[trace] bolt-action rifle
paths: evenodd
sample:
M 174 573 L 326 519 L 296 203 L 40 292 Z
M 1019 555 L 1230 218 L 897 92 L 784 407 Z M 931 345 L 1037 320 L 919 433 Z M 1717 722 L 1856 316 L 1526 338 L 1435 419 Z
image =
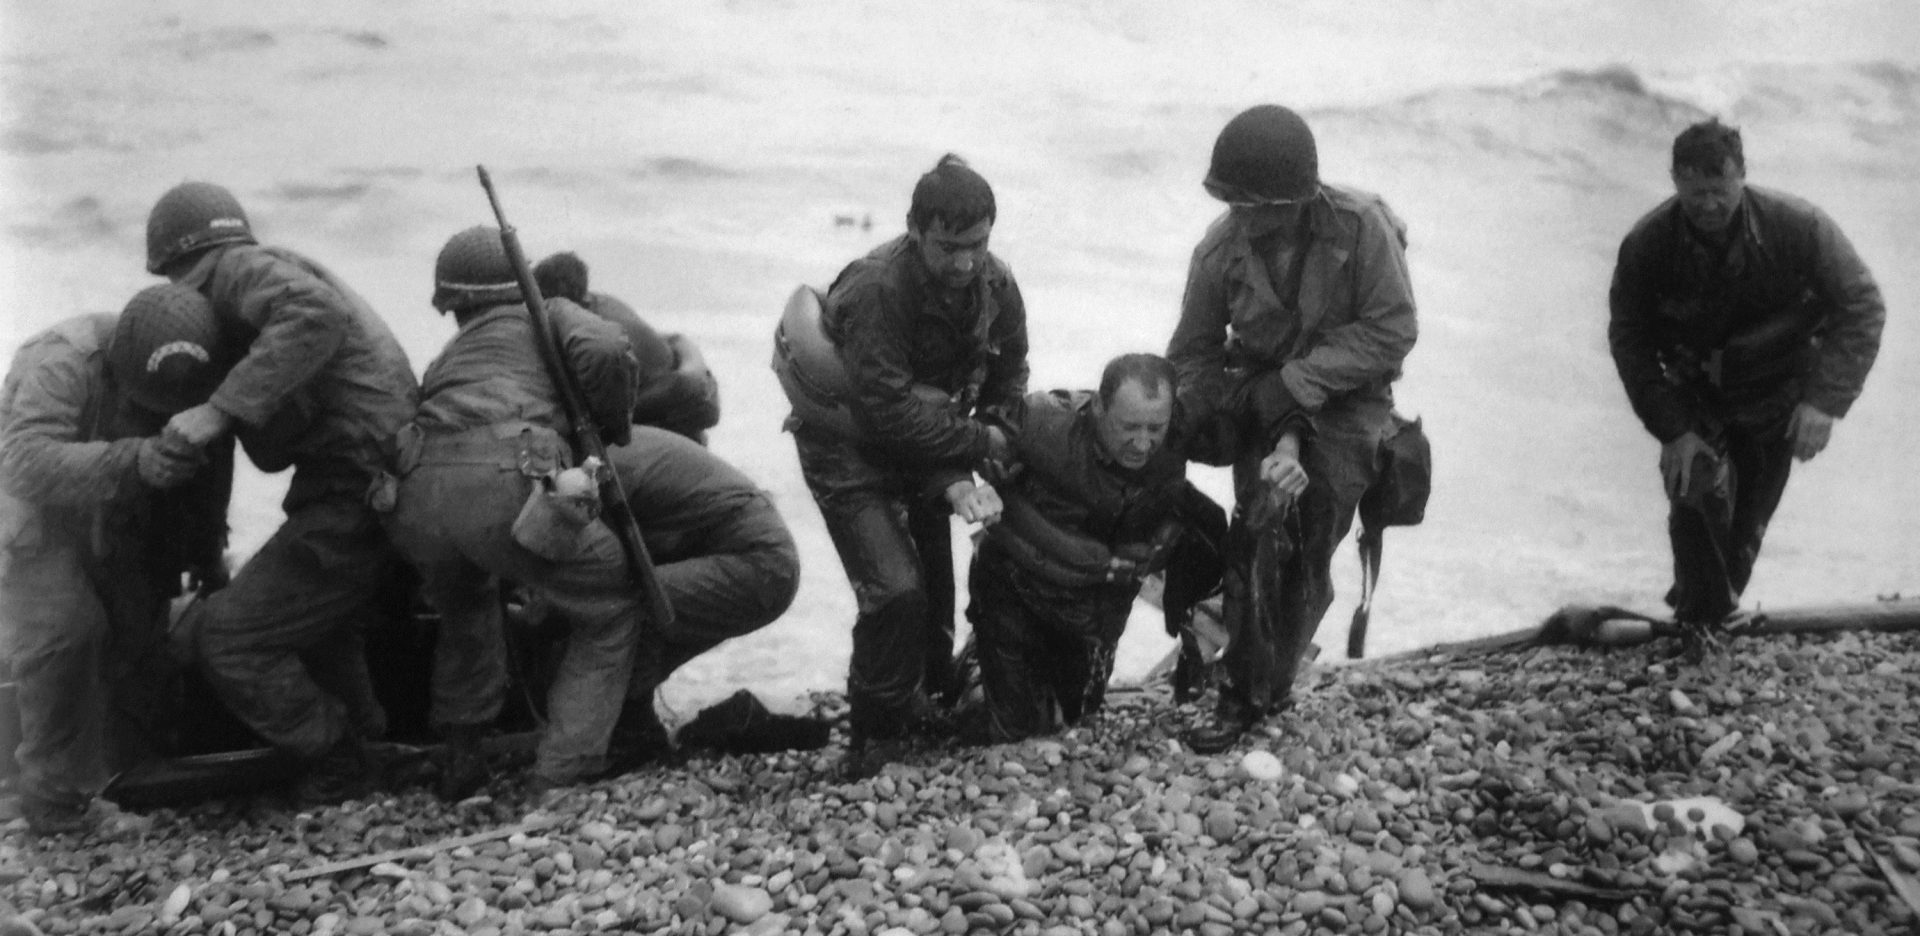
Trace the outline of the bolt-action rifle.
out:
M 602 517 L 620 539 L 632 575 L 644 594 L 650 628 L 661 628 L 672 622 L 672 609 L 659 583 L 624 490 L 606 452 L 605 443 L 584 402 L 577 378 L 561 353 L 551 320 L 514 228 L 507 220 L 485 166 L 475 167 L 499 227 L 502 244 L 514 272 L 532 322 L 536 346 L 572 431 L 570 441 L 574 455 L 582 461 L 593 457 L 608 468 L 600 486 Z

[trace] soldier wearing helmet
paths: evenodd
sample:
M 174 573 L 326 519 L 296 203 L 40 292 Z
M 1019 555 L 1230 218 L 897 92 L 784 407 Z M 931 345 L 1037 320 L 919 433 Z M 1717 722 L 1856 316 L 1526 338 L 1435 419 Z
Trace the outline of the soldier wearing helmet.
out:
M 572 464 L 566 413 L 540 355 L 533 323 L 497 229 L 474 226 L 451 237 L 436 260 L 433 306 L 454 316 L 459 330 L 424 373 L 421 406 L 399 437 L 394 473 L 400 478 L 388 524 L 395 543 L 421 573 L 423 594 L 443 619 L 432 679 L 431 722 L 448 737 L 435 790 L 450 801 L 470 796 L 488 776 L 479 744 L 503 705 L 507 681 L 500 588 L 504 579 L 532 589 L 571 624 L 549 694 L 549 722 L 537 749 L 534 777 L 539 785 L 562 786 L 600 772 L 630 676 L 646 607 L 615 534 L 604 522 L 557 516 L 548 497 L 550 478 Z M 610 445 L 629 440 L 636 368 L 621 330 L 562 298 L 546 304 L 565 363 L 576 376 L 587 413 Z M 524 526 L 518 521 L 524 509 L 537 511 Z
M 180 593 L 183 572 L 199 587 L 215 588 L 224 579 L 225 511 L 230 480 L 231 446 L 195 448 L 160 432 L 166 418 L 207 398 L 222 375 L 218 326 L 204 297 L 186 288 L 158 284 L 135 295 L 120 316 L 92 315 L 71 319 L 29 339 L 16 353 L 0 393 L 0 630 L 18 689 L 22 737 L 17 751 L 23 810 L 33 832 L 44 834 L 85 829 L 88 803 L 114 773 L 144 757 L 163 728 L 166 602 Z
M 948 155 L 921 177 L 913 193 L 905 233 L 845 267 L 827 292 L 819 321 L 842 363 L 850 389 L 851 434 L 811 416 L 799 401 L 789 420 L 805 481 L 819 506 L 858 603 L 848 685 L 852 730 L 848 774 L 867 774 L 904 754 L 907 736 L 930 696 L 953 695 L 954 582 L 948 517 L 989 524 L 999 518 L 1000 502 L 992 487 L 973 482 L 974 467 L 1010 455 L 1007 432 L 991 414 L 1019 405 L 1026 391 L 1028 342 L 1024 301 L 1010 269 L 987 248 L 997 211 L 988 182 L 957 156 Z
M 198 449 L 232 435 L 261 469 L 271 472 L 293 467 L 284 524 L 236 574 L 229 587 L 194 605 L 183 624 L 194 637 L 195 652 L 223 701 L 259 735 L 307 765 L 300 795 L 314 801 L 335 800 L 364 791 L 373 777 L 363 742 L 384 732 L 384 713 L 374 699 L 357 627 L 380 591 L 375 585 L 401 567 L 365 497 L 384 462 L 383 445 L 413 414 L 418 388 L 410 363 L 384 322 L 353 290 L 323 266 L 290 250 L 258 245 L 247 216 L 231 193 L 217 185 L 187 181 L 161 196 L 147 219 L 148 269 L 204 296 L 220 325 L 223 355 L 233 363 L 207 400 L 172 416 L 168 431 Z
M 1320 181 L 1314 136 L 1299 115 L 1279 105 L 1261 105 L 1235 116 L 1217 137 L 1204 190 L 1229 206 L 1193 252 L 1181 313 L 1167 352 L 1179 371 L 1184 414 L 1210 439 L 1193 457 L 1233 467 L 1237 499 L 1225 579 L 1225 614 L 1231 637 L 1225 661 L 1230 683 L 1222 689 L 1214 717 L 1188 735 L 1195 750 L 1224 751 L 1261 718 L 1288 705 L 1296 669 L 1333 596 L 1330 569 L 1333 551 L 1351 527 L 1359 498 L 1373 480 L 1377 447 L 1392 427 L 1392 385 L 1416 337 L 1415 307 L 1404 252 L 1404 226 L 1380 197 Z M 1263 535 L 1285 548 L 1255 549 Z

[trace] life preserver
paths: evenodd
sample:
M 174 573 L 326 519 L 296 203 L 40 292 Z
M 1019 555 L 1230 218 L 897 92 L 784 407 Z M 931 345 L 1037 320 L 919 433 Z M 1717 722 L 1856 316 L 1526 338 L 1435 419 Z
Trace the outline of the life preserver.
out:
M 845 401 L 850 396 L 851 385 L 837 349 L 822 327 L 822 296 L 810 286 L 802 285 L 794 291 L 787 302 L 775 334 L 772 367 L 796 417 L 810 427 L 821 429 L 844 438 L 855 438 L 858 432 L 852 413 Z
M 852 385 L 838 351 L 822 325 L 822 295 L 810 286 L 802 285 L 790 296 L 776 330 L 772 367 L 795 415 L 803 424 L 849 441 L 859 441 L 863 435 L 846 400 L 852 397 Z M 932 406 L 953 407 L 953 396 L 933 386 L 916 383 L 910 388 L 914 397 Z

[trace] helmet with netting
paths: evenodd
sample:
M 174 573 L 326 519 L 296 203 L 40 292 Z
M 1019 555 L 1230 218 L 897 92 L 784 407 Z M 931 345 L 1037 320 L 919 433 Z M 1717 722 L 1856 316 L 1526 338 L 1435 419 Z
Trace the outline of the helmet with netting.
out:
M 498 229 L 487 226 L 474 226 L 454 235 L 439 253 L 435 267 L 435 288 L 432 298 L 433 306 L 443 312 L 459 311 L 470 308 L 520 302 L 522 295 L 515 270 L 508 257 Z
M 129 301 L 119 317 L 108 356 L 110 370 L 127 397 L 141 408 L 169 415 L 206 402 L 224 375 L 220 362 L 220 328 L 208 300 L 195 289 L 173 284 L 159 284 L 140 291 Z

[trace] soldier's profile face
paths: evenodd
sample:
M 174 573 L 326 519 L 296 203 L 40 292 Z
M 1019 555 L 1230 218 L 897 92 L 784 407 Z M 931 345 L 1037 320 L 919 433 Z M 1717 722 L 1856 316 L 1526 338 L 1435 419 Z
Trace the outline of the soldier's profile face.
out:
M 1174 395 L 1165 383 L 1157 387 L 1157 396 L 1149 397 L 1145 387 L 1140 380 L 1127 380 L 1117 388 L 1110 403 L 1095 400 L 1096 436 L 1107 455 L 1126 469 L 1142 468 L 1164 445 L 1173 413 Z
M 1671 174 L 1683 213 L 1692 226 L 1705 233 L 1717 233 L 1726 229 L 1731 222 L 1741 202 L 1744 189 L 1744 174 L 1729 157 L 1720 173 L 1710 174 L 1688 167 L 1676 167 Z
M 960 288 L 970 285 L 985 265 L 993 222 L 987 219 L 958 231 L 949 228 L 943 219 L 936 218 L 924 229 L 910 227 L 909 232 L 930 272 L 945 285 L 951 288 Z

